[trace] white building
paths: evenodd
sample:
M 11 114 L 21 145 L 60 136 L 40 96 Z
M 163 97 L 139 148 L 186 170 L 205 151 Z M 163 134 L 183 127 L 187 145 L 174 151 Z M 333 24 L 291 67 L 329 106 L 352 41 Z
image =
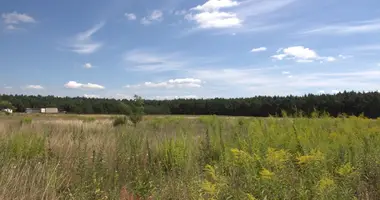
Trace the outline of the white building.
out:
M 8 109 L 2 109 L 3 112 L 11 114 L 14 112 L 12 111 L 14 110 L 10 109 L 6 108 Z

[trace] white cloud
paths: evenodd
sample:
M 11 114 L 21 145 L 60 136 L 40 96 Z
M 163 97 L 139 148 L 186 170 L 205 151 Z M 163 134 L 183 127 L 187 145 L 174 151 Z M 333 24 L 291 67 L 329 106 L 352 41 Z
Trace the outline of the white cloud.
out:
M 8 86 L 3 87 L 6 89 L 12 89 L 14 87 Z
M 8 30 L 15 30 L 20 29 L 18 28 L 13 25 L 7 25 L 6 28 Z
M 132 70 L 156 72 L 159 71 L 168 71 L 177 70 L 183 67 L 187 64 L 185 60 L 177 53 L 160 53 L 152 51 L 142 50 L 132 50 L 124 54 L 124 61 L 128 64 L 128 68 Z
M 192 9 L 192 10 L 207 11 L 213 11 L 218 10 L 222 8 L 227 8 L 237 6 L 239 5 L 239 2 L 230 0 L 210 0 L 208 1 L 202 5 L 199 5 L 193 8 Z
M 154 22 L 161 22 L 163 19 L 163 12 L 159 10 L 154 10 L 149 16 L 145 17 L 144 16 L 141 20 L 141 23 L 144 25 L 148 25 Z
M 3 20 L 3 23 L 7 25 L 6 26 L 5 28 L 8 30 L 15 30 L 19 29 L 19 28 L 15 26 L 20 24 L 27 23 L 36 23 L 36 20 L 31 16 L 24 13 L 21 13 L 14 12 L 10 13 L 4 13 L 1 15 Z
M 125 13 L 126 18 L 131 21 L 133 21 L 137 19 L 137 16 L 133 13 Z
M 133 99 L 133 96 L 119 93 L 117 93 L 114 98 L 119 99 Z
M 250 51 L 253 52 L 260 52 L 265 51 L 268 49 L 265 47 L 261 47 L 257 48 L 254 48 Z
M 337 56 L 339 57 L 339 58 L 344 60 L 345 59 L 351 58 L 354 56 L 347 55 L 343 55 L 341 54 Z
M 85 63 L 83 66 L 84 68 L 89 69 L 93 67 L 91 63 Z
M 103 89 L 106 87 L 97 84 L 89 83 L 85 84 L 79 83 L 75 81 L 70 81 L 64 85 L 64 87 L 72 89 Z
M 84 32 L 82 32 L 78 34 L 70 41 L 68 46 L 70 47 L 71 51 L 72 51 L 79 54 L 90 54 L 94 53 L 100 49 L 103 45 L 103 43 L 101 42 L 96 42 L 92 40 L 92 36 L 100 30 L 105 24 L 105 22 L 101 22 L 90 29 Z
M 331 93 L 333 94 L 337 94 L 341 92 L 338 90 L 332 90 Z
M 26 14 L 16 13 L 18 12 L 13 12 L 11 13 L 6 13 L 2 14 L 3 22 L 6 24 L 12 24 L 29 23 L 36 23 L 36 20 L 32 17 Z
M 286 75 L 291 73 L 288 71 L 282 71 L 282 74 Z
M 325 91 L 324 90 L 320 90 L 319 92 L 318 90 L 318 94 L 321 94 L 319 95 L 324 94 L 325 94 Z
M 44 89 L 43 86 L 39 85 L 28 85 L 27 84 L 26 89 L 38 89 L 36 90 Z
M 279 60 L 287 59 L 292 60 L 296 60 L 296 62 L 303 63 L 308 63 L 316 61 L 316 60 L 325 61 L 331 62 L 336 61 L 336 58 L 330 56 L 326 57 L 322 57 L 317 54 L 314 50 L 300 46 L 292 46 L 294 47 L 290 47 L 283 49 L 279 50 L 279 52 L 276 52 L 281 54 L 273 55 L 272 58 Z
M 84 94 L 84 97 L 87 98 L 100 98 L 100 96 L 98 95 L 88 94 Z
M 212 12 L 203 12 L 193 15 L 188 15 L 187 18 L 189 20 L 194 20 L 198 24 L 200 28 L 221 28 L 236 27 L 241 26 L 242 21 L 239 19 L 235 13 L 234 13 L 214 11 Z
M 301 63 L 311 63 L 315 61 L 313 60 L 299 59 L 300 60 L 296 60 L 296 62 Z
M 165 100 L 180 99 L 195 99 L 200 98 L 196 95 L 183 95 L 181 96 L 155 96 L 154 99 L 159 100 Z
M 209 0 L 202 5 L 198 5 L 190 9 L 188 14 L 185 15 L 185 19 L 195 22 L 200 29 L 209 29 L 213 28 L 222 29 L 233 29 L 234 32 L 250 32 L 260 30 L 269 30 L 275 26 L 262 23 L 269 20 L 264 20 L 266 14 L 277 11 L 282 8 L 292 3 L 297 0 L 273 0 L 269 1 L 255 0 L 238 1 L 230 0 Z
M 373 19 L 375 20 L 358 21 L 349 23 L 341 24 L 330 25 L 317 28 L 303 32 L 303 34 L 329 34 L 327 35 L 335 34 L 339 35 L 348 34 L 353 34 L 364 33 L 375 32 L 380 31 L 380 19 Z
M 145 82 L 144 84 L 132 85 L 128 85 L 124 87 L 128 88 L 165 88 L 169 89 L 176 88 L 198 88 L 202 87 L 202 82 L 200 79 L 188 78 L 184 78 L 182 79 L 171 79 L 167 81 L 154 83 L 152 82 Z
M 224 0 L 210 0 L 203 4 L 204 5 L 199 5 L 189 10 L 195 10 L 200 12 L 194 14 L 190 13 L 185 15 L 185 19 L 196 22 L 200 28 L 224 28 L 241 26 L 242 20 L 238 18 L 236 13 L 219 11 L 223 8 L 233 7 L 239 5 L 238 1 Z

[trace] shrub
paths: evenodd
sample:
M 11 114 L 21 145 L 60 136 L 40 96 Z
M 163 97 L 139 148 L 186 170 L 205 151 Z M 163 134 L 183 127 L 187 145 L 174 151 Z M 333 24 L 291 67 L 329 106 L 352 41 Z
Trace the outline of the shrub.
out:
M 31 124 L 33 120 L 31 119 L 33 118 L 27 117 L 24 118 L 20 121 L 21 125 L 24 124 Z
M 135 98 L 131 106 L 131 111 L 129 117 L 130 121 L 134 124 L 135 128 L 139 122 L 142 121 L 144 113 L 144 103 L 143 99 L 139 96 L 135 95 L 134 98 Z
M 115 118 L 113 122 L 113 126 L 115 127 L 127 124 L 127 120 L 125 116 L 123 117 L 119 117 Z

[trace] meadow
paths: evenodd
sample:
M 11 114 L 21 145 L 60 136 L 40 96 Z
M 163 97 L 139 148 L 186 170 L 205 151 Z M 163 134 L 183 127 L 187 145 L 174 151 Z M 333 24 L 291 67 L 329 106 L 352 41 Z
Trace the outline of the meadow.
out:
M 57 116 L 15 116 L 0 116 L 0 199 L 45 199 L 49 200 L 62 199 L 90 199 L 95 200 L 118 199 L 161 199 L 165 200 L 188 199 L 274 200 L 279 199 L 291 200 L 328 199 L 380 199 L 380 120 L 373 120 L 360 117 L 348 117 L 332 118 L 315 115 L 311 118 L 295 117 L 271 118 L 252 118 L 202 116 L 189 118 L 180 116 L 164 117 L 147 117 L 135 127 L 131 125 L 112 126 L 112 117 L 82 116 L 61 117 Z

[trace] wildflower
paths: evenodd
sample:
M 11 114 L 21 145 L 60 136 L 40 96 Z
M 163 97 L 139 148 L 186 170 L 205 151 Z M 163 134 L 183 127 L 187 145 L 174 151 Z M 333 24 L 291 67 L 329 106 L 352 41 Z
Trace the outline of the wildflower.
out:
M 324 159 L 324 156 L 322 152 L 313 150 L 310 155 L 300 156 L 297 157 L 298 163 L 299 165 L 306 164 L 318 161 L 320 161 Z
M 348 163 L 340 167 L 337 171 L 338 174 L 342 176 L 346 176 L 351 174 L 354 170 L 354 168 L 350 165 L 352 164 Z
M 269 170 L 264 168 L 264 170 L 263 168 L 260 172 L 261 178 L 266 179 L 272 179 L 272 178 L 274 175 L 274 173 L 270 171 Z
M 325 192 L 329 190 L 333 190 L 335 187 L 336 186 L 334 180 L 330 178 L 326 177 L 323 178 L 319 181 L 318 188 L 320 191 L 321 192 Z
M 291 155 L 290 154 L 288 151 L 281 149 L 282 150 L 278 150 L 271 148 L 268 149 L 268 150 L 266 159 L 267 163 L 273 166 L 278 168 L 282 168 L 284 167 L 284 163 L 288 161 Z

